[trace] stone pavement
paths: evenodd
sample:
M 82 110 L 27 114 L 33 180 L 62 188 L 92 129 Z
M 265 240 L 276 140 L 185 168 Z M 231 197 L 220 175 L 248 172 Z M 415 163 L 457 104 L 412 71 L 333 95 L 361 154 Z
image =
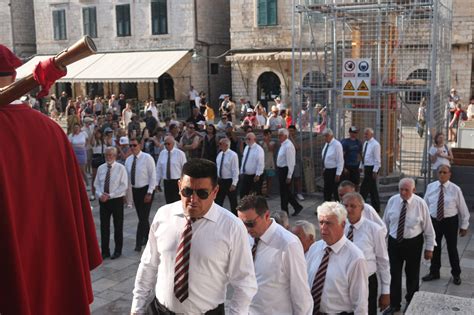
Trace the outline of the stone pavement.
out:
M 106 259 L 103 264 L 91 273 L 93 283 L 94 301 L 91 307 L 92 314 L 96 315 L 117 314 L 129 314 L 135 277 L 141 253 L 134 252 L 136 227 L 138 222 L 136 213 L 134 208 L 125 208 L 124 219 L 124 244 L 122 256 L 115 260 Z M 474 298 L 474 244 L 474 220 L 471 213 L 471 225 L 469 234 L 463 238 L 459 238 L 458 248 L 461 260 L 462 276 L 462 283 L 459 287 L 452 283 L 447 252 L 443 248 L 442 260 L 441 279 L 421 284 L 421 290 L 426 291 L 464 297 Z M 304 210 L 296 217 L 290 217 L 290 224 L 300 219 L 305 219 L 317 225 L 316 218 L 314 212 L 316 208 L 322 201 L 322 195 L 318 193 L 306 197 L 302 203 Z M 164 204 L 164 193 L 157 193 L 155 197 L 150 216 L 150 223 L 158 208 Z M 98 238 L 100 238 L 99 213 L 98 201 L 92 202 L 94 219 Z M 280 210 L 280 200 L 277 194 L 268 199 L 270 210 Z M 428 266 L 422 261 L 421 276 L 428 272 Z M 112 252 L 114 248 L 113 237 L 111 237 L 110 248 Z M 227 200 L 224 206 L 228 206 Z

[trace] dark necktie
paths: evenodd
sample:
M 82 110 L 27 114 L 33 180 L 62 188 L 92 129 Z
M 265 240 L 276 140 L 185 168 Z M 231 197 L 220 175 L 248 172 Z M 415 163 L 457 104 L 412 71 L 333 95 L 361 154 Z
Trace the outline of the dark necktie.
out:
M 110 190 L 110 185 L 111 173 L 111 169 L 112 165 L 111 164 L 107 164 L 107 170 L 105 179 L 104 184 L 104 193 L 109 194 Z
M 166 179 L 171 179 L 171 151 L 168 151 L 167 165 L 166 168 Z
M 444 216 L 444 192 L 443 188 L 444 188 L 442 184 L 440 184 L 439 197 L 437 207 L 437 220 L 439 221 L 443 220 Z
M 364 145 L 362 160 L 362 162 L 364 165 L 365 167 L 365 159 L 368 143 L 368 141 L 366 141 Z
M 321 300 L 325 279 L 330 257 L 331 249 L 330 247 L 326 247 L 325 252 L 320 264 L 312 285 L 311 293 L 313 298 L 314 303 L 313 314 L 319 314 L 319 310 L 321 305 Z
M 260 240 L 258 237 L 254 239 L 254 243 L 251 250 L 252 251 L 252 255 L 254 261 L 255 260 L 257 249 L 258 244 Z
M 251 148 L 252 147 L 248 146 L 247 154 L 246 154 L 243 164 L 242 169 L 242 173 L 245 174 L 245 170 L 247 161 L 250 153 Z
M 176 297 L 181 303 L 185 301 L 188 297 L 189 292 L 188 285 L 189 271 L 190 253 L 191 249 L 192 229 L 192 223 L 198 219 L 192 218 L 186 218 L 187 221 L 184 230 L 181 235 L 179 245 L 178 245 L 175 263 L 174 288 L 174 293 Z
M 349 228 L 348 235 L 347 233 L 347 238 L 351 241 L 353 241 L 353 234 L 354 226 L 351 224 Z
M 405 200 L 403 200 L 403 204 L 401 210 L 399 220 L 397 232 L 397 242 L 399 242 L 403 241 L 405 225 L 405 220 L 407 208 L 407 201 Z
M 133 162 L 131 168 L 131 183 L 133 187 L 135 184 L 135 180 L 136 166 L 137 156 L 134 156 Z
M 221 160 L 219 170 L 219 178 L 222 178 L 222 173 L 223 167 L 224 157 L 225 153 L 223 151 L 222 153 Z
M 329 145 L 329 143 L 326 143 L 323 153 L 323 168 L 325 168 L 325 160 L 327 153 Z

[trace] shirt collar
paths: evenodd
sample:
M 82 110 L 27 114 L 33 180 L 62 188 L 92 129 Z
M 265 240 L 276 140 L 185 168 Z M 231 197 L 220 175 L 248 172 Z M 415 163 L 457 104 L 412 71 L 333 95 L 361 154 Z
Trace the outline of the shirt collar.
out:
M 410 205 L 414 198 L 414 194 L 415 196 L 414 192 L 411 197 L 407 200 L 407 204 Z M 403 204 L 403 200 L 404 200 L 400 195 L 400 204 Z
M 216 222 L 219 216 L 219 214 L 216 207 L 217 206 L 213 201 L 213 203 L 208 211 L 203 217 L 204 218 L 211 221 Z M 183 207 L 180 200 L 175 203 L 180 203 L 180 207 L 172 207 L 172 214 L 176 216 L 184 217 L 184 214 Z
M 137 159 L 140 159 L 141 156 L 143 151 L 141 151 L 136 155 Z
M 439 185 L 441 185 L 445 188 L 446 188 L 450 185 L 450 181 L 449 180 L 443 184 L 442 185 L 440 181 L 438 181 Z
M 337 254 L 345 244 L 348 240 L 345 235 L 343 235 L 340 240 L 337 241 L 337 242 L 330 246 L 325 243 L 326 244 L 325 248 L 328 247 L 330 247 L 334 253 L 335 252 Z
M 273 218 L 271 218 L 271 224 L 260 238 L 260 240 L 267 244 L 270 242 L 277 228 L 277 224 L 279 224 L 275 222 Z
M 362 215 L 360 219 L 357 223 L 353 224 L 352 224 L 356 230 L 359 230 L 362 225 L 364 222 L 365 219 Z M 347 223 L 349 224 L 350 227 L 351 224 L 347 219 Z

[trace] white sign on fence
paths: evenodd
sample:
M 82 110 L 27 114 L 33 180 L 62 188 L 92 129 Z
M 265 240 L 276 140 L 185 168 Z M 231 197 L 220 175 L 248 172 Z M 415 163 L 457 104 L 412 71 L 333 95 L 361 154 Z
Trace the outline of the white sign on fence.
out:
M 371 93 L 371 58 L 348 58 L 343 60 L 342 75 L 342 98 L 354 98 L 365 99 L 370 98 Z

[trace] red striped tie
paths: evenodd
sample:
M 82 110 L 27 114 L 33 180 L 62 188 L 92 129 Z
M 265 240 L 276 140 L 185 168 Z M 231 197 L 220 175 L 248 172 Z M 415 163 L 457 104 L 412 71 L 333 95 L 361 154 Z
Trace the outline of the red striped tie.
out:
M 321 299 L 323 291 L 324 284 L 330 256 L 331 251 L 331 247 L 326 247 L 325 252 L 320 264 L 312 285 L 311 293 L 313 298 L 314 303 L 313 314 L 318 314 L 321 304 Z
M 354 227 L 355 226 L 351 225 L 350 226 L 347 237 L 350 241 L 353 241 L 353 231 Z
M 104 184 L 104 193 L 105 193 L 109 194 L 110 190 L 110 185 L 111 173 L 111 169 L 112 165 L 111 164 L 107 164 L 107 170 L 105 179 Z
M 405 200 L 403 200 L 403 205 L 400 214 L 398 226 L 397 231 L 397 242 L 402 242 L 404 237 L 405 220 L 407 208 L 407 201 Z
M 255 260 L 257 249 L 258 244 L 260 239 L 257 236 L 254 240 L 254 243 L 251 250 L 252 251 L 252 255 L 254 261 Z
M 437 210 L 437 220 L 440 221 L 444 219 L 444 193 L 443 186 L 444 185 L 440 184 L 439 199 L 438 198 Z
M 196 222 L 196 218 L 186 218 L 187 222 L 184 230 L 181 236 L 177 251 L 175 263 L 174 289 L 174 293 L 176 297 L 181 303 L 185 301 L 188 297 L 188 287 L 189 265 L 191 245 L 192 233 L 192 222 Z

